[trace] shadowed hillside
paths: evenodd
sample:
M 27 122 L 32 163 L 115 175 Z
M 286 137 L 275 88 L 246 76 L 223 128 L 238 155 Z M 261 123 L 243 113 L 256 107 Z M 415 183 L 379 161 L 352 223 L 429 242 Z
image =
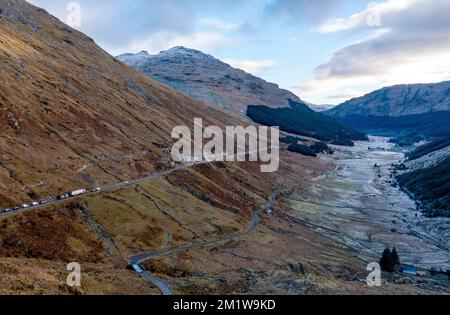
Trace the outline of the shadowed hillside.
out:
M 365 135 L 341 124 L 331 118 L 314 111 L 304 104 L 290 100 L 290 107 L 284 108 L 273 109 L 263 106 L 249 106 L 247 114 L 251 119 L 260 124 L 272 126 L 279 126 L 282 131 L 293 133 L 298 135 L 312 137 L 324 141 L 328 141 L 338 145 L 352 145 L 354 140 L 368 140 Z

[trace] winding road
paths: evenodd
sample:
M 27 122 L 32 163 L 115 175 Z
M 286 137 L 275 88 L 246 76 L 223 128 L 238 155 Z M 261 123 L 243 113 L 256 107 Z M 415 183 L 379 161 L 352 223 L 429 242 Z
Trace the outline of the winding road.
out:
M 210 240 L 198 243 L 153 252 L 147 252 L 131 257 L 131 264 L 134 270 L 153 283 L 160 290 L 163 295 L 172 295 L 172 291 L 163 281 L 142 268 L 141 263 L 142 263 L 152 258 L 164 256 L 190 250 L 202 248 L 209 246 L 242 238 L 251 234 L 255 231 L 260 224 L 260 220 L 259 215 L 264 212 L 272 209 L 276 201 L 276 195 L 274 192 L 266 206 L 256 211 L 252 215 L 252 224 L 248 229 L 242 232 L 223 237 L 222 239 Z
M 178 171 L 187 169 L 196 165 L 206 164 L 211 162 L 206 161 L 197 162 L 188 164 L 179 165 L 169 170 L 161 171 L 143 178 L 134 180 L 126 181 L 122 182 L 99 188 L 95 191 L 88 192 L 84 194 L 72 197 L 70 197 L 60 200 L 55 197 L 50 198 L 44 203 L 37 205 L 6 212 L 0 212 L 0 217 L 29 211 L 43 208 L 64 203 L 71 200 L 78 198 L 101 193 L 115 190 L 119 190 L 127 187 L 136 185 L 143 182 L 156 180 L 157 179 L 168 175 Z

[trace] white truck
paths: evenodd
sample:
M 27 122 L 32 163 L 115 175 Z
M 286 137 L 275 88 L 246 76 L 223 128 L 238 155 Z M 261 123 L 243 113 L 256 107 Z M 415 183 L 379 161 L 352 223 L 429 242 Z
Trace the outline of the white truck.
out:
M 72 197 L 78 196 L 86 193 L 88 191 L 85 189 L 80 189 L 78 190 L 77 190 L 69 192 L 69 196 Z

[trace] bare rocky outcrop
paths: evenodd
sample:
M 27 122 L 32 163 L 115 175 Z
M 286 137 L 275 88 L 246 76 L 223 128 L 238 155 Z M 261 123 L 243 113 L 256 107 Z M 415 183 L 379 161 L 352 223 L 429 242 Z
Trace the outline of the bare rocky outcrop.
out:
M 435 84 L 426 84 L 400 85 L 384 88 L 373 92 L 361 97 L 350 100 L 326 112 L 333 117 L 342 117 L 358 115 L 361 116 L 383 116 L 396 117 L 408 115 L 414 115 L 442 111 L 450 111 L 450 80 Z
M 289 106 L 288 99 L 300 101 L 299 97 L 286 90 L 280 89 L 278 85 L 267 82 L 242 70 L 236 69 L 225 63 L 211 56 L 196 50 L 180 47 L 175 47 L 156 55 L 151 55 L 144 51 L 137 54 L 124 54 L 117 57 L 118 59 L 137 70 L 195 99 L 235 113 L 245 114 L 248 105 L 264 105 L 275 108 Z

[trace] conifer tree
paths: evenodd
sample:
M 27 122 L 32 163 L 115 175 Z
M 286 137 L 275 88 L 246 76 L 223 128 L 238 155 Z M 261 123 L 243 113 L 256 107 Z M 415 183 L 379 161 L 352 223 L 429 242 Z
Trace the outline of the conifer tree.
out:
M 383 253 L 380 261 L 380 265 L 383 271 L 390 272 L 394 272 L 395 270 L 395 266 L 394 261 L 391 250 L 388 248 L 386 248 Z

